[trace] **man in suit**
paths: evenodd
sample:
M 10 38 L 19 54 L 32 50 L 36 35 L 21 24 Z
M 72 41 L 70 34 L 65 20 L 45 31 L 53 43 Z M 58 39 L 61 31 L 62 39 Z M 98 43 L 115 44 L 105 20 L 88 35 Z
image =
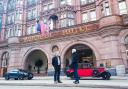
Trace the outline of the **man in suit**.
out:
M 79 57 L 76 51 L 76 49 L 72 49 L 72 53 L 71 58 L 72 62 L 71 65 L 74 71 L 74 80 L 76 80 L 72 83 L 77 84 L 79 83 L 78 71 L 77 73 L 78 67 L 78 63 Z
M 61 59 L 59 55 L 57 54 L 59 53 L 55 53 L 54 57 L 52 59 L 52 64 L 54 68 L 55 71 L 54 76 L 54 82 L 55 84 L 59 83 L 63 83 L 60 81 L 60 77 L 61 65 Z

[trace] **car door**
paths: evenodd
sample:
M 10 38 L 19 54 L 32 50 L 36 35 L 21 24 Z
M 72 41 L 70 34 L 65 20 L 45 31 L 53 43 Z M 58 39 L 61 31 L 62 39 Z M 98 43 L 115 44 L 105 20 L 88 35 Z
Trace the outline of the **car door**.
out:
M 12 78 L 18 78 L 18 72 L 20 71 L 16 70 L 13 70 L 9 72 L 9 77 Z

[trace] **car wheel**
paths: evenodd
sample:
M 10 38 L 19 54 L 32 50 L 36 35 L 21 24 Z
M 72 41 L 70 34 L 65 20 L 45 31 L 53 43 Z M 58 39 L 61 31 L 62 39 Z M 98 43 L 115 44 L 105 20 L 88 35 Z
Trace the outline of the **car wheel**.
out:
M 18 80 L 18 78 L 13 78 L 16 80 Z
M 97 70 L 93 70 L 92 76 L 95 77 L 97 77 L 99 73 L 99 71 Z
M 102 75 L 102 79 L 105 80 L 109 80 L 110 79 L 110 75 L 106 72 Z
M 28 77 L 28 80 L 31 80 L 33 78 Z
M 10 79 L 9 76 L 5 76 L 5 79 L 8 80 Z

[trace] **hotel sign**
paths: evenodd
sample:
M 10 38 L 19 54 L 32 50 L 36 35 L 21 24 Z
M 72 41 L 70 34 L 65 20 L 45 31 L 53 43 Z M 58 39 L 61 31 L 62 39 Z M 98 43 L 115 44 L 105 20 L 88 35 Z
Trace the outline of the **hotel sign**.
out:
M 99 26 L 99 25 L 95 23 L 95 24 L 82 25 L 82 26 L 72 28 L 61 30 L 59 30 L 47 33 L 44 35 L 39 34 L 39 35 L 28 36 L 22 37 L 20 38 L 20 42 L 26 43 L 27 42 L 32 42 L 36 41 L 47 40 L 56 38 L 63 37 L 67 36 L 80 34 L 90 32 L 97 30 L 98 30 Z

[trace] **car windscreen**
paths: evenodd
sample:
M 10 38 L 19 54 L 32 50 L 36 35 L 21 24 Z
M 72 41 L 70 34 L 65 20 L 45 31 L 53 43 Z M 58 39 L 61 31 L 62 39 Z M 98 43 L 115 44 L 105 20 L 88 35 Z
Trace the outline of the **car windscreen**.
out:
M 9 71 L 9 73 L 17 73 L 19 71 L 17 70 L 13 70 Z

